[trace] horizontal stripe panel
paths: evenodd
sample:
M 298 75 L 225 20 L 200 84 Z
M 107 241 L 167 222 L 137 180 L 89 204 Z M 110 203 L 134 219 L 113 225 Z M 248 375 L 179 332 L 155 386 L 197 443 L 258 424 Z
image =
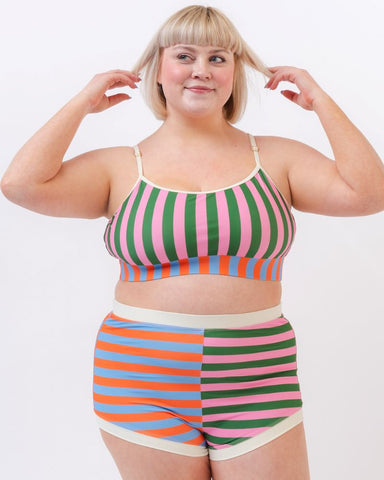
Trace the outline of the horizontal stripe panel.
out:
M 169 392 L 172 391 L 183 391 L 187 392 L 200 391 L 200 384 L 182 383 L 175 383 L 153 382 L 142 380 L 133 380 L 129 378 L 125 379 L 119 378 L 111 378 L 101 377 L 94 374 L 94 382 L 98 385 L 113 387 L 124 388 L 149 389 L 159 391 L 161 390 Z
M 178 384 L 176 383 L 185 384 L 200 384 L 200 379 L 195 377 L 190 377 L 171 375 L 155 374 L 147 373 L 144 375 L 140 373 L 129 371 L 131 370 L 116 370 L 106 369 L 95 367 L 94 372 L 95 375 L 107 378 L 128 379 L 135 381 L 139 381 L 156 382 L 163 385 L 167 383 Z
M 211 378 L 204 377 L 200 380 L 202 384 L 209 384 L 225 382 L 230 383 L 234 383 L 250 381 L 254 380 L 272 382 L 276 380 L 277 378 L 284 379 L 283 383 L 297 383 L 297 378 L 296 371 L 290 371 L 278 372 L 270 373 L 266 375 L 262 375 L 230 376 L 233 371 L 229 371 L 228 375 L 222 375 L 226 372 L 219 372 L 220 376 L 215 377 Z M 234 373 L 238 373 L 236 370 Z
M 116 396 L 133 397 L 144 398 L 142 397 L 151 398 L 174 399 L 185 400 L 200 400 L 200 393 L 191 391 L 192 392 L 178 391 L 166 391 L 166 392 L 143 389 L 122 388 L 99 385 L 95 383 L 94 386 L 94 392 L 103 395 Z
M 260 412 L 265 410 L 282 409 L 293 408 L 297 408 L 301 407 L 302 403 L 301 398 L 297 399 L 285 400 L 279 400 L 264 402 L 236 404 L 220 405 L 222 406 L 204 407 L 203 410 L 203 415 L 215 414 L 224 413 L 250 412 Z
M 204 346 L 203 353 L 204 353 L 204 357 L 208 357 L 210 355 L 228 355 L 229 357 L 248 353 L 254 353 L 273 350 L 288 348 L 296 345 L 295 339 L 293 337 L 288 340 L 282 341 L 274 343 L 263 344 L 259 345 L 254 345 L 226 347 L 218 346 L 212 347 L 208 347 Z
M 224 363 L 218 364 L 212 363 L 208 364 L 204 363 L 202 365 L 202 371 L 213 371 L 237 369 L 253 368 L 260 367 L 260 369 L 257 374 L 269 373 L 267 368 L 264 372 L 262 367 L 268 367 L 275 366 L 277 372 L 282 365 L 282 363 L 287 363 L 287 370 L 292 370 L 296 364 L 296 355 L 291 355 L 291 356 L 268 359 L 264 360 L 246 361 L 239 362 L 233 363 Z
M 94 409 L 100 412 L 123 414 L 129 413 L 134 414 L 148 413 L 155 412 L 164 412 L 164 408 L 156 405 L 142 405 L 138 404 L 116 405 L 106 404 L 98 402 L 94 402 Z M 177 414 L 183 416 L 197 417 L 201 416 L 201 408 L 184 408 L 178 407 Z M 171 412 L 175 412 L 176 410 L 170 408 L 166 411 Z
M 225 383 L 203 384 L 201 386 L 201 390 L 204 391 L 229 390 L 234 388 L 239 389 L 244 389 L 259 386 L 283 385 L 290 384 L 297 384 L 297 377 L 280 377 L 276 378 L 272 378 L 263 380 L 253 380 L 246 382 L 240 382 L 235 384 L 231 383 Z
M 237 404 L 246 404 L 262 402 L 267 402 L 281 400 L 286 400 L 301 399 L 301 395 L 300 391 L 289 391 L 285 392 L 279 392 L 245 396 L 235 397 L 229 396 L 225 398 L 202 398 L 202 405 L 203 409 L 207 407 L 221 406 Z
M 255 336 L 243 338 L 234 335 L 232 338 L 206 338 L 204 341 L 204 347 L 236 347 L 257 345 L 261 345 L 277 343 L 290 339 L 294 337 L 294 332 L 291 330 L 286 332 L 274 335 L 264 336 L 265 337 Z
M 226 390 L 214 391 L 206 391 L 202 392 L 202 398 L 205 399 L 211 398 L 232 397 L 258 395 L 265 393 L 282 392 L 288 392 L 295 391 L 299 390 L 299 386 L 295 384 L 285 384 L 281 385 L 269 385 L 244 389 L 230 389 Z
M 247 354 L 229 355 L 228 354 L 224 355 L 203 355 L 203 363 L 208 364 L 225 363 L 234 362 L 257 361 L 269 359 L 283 358 L 287 356 L 291 356 L 296 354 L 296 346 L 292 346 L 292 347 L 279 350 L 268 350 L 266 349 L 261 352 L 257 352 Z

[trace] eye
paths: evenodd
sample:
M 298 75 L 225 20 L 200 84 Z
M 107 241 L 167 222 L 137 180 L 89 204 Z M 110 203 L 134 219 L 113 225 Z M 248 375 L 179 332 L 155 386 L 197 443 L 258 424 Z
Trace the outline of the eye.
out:
M 176 56 L 178 57 L 177 58 L 180 60 L 185 61 L 191 58 L 191 57 L 186 54 L 180 54 Z
M 211 57 L 210 56 L 210 60 L 214 60 L 214 63 L 224 63 L 226 61 L 225 58 L 220 56 L 215 55 Z

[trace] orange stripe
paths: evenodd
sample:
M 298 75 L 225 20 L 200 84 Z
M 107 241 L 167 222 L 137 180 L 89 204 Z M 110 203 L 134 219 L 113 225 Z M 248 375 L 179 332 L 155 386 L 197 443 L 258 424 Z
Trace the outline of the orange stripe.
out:
M 270 262 L 268 265 L 266 272 L 266 279 L 268 280 L 272 280 L 272 272 L 275 262 L 274 258 L 273 260 L 272 258 Z
M 203 257 L 198 257 L 199 269 L 199 273 L 202 274 L 208 274 L 209 272 L 209 256 L 201 256 Z
M 229 266 L 230 256 L 221 256 L 219 262 L 219 274 L 228 275 L 229 273 Z
M 156 358 L 157 358 L 186 361 L 201 362 L 202 360 L 202 353 L 185 352 L 177 352 L 162 350 L 157 350 L 139 347 L 119 345 L 98 340 L 96 343 L 96 348 L 99 349 L 112 352 Z
M 189 274 L 189 259 L 181 259 L 179 263 L 179 267 L 180 275 L 185 275 Z
M 94 393 L 93 397 L 96 402 L 113 405 L 135 405 L 133 404 L 142 405 L 155 405 L 167 408 L 171 407 L 196 408 L 201 408 L 202 406 L 201 400 L 170 399 L 160 399 L 156 398 L 115 396 L 105 395 Z
M 165 262 L 167 263 L 162 264 L 161 274 L 161 278 L 166 278 L 170 277 L 170 262 Z
M 250 258 L 240 258 L 238 265 L 238 275 L 242 277 L 246 277 L 246 268 Z
M 190 425 L 184 424 L 180 424 L 172 427 L 168 427 L 159 429 L 139 430 L 135 430 L 139 433 L 147 434 L 148 436 L 149 432 L 152 436 L 161 437 L 166 437 L 171 435 L 175 435 L 188 432 L 194 429 L 189 426 Z
M 154 382 L 142 380 L 138 380 L 124 379 L 103 377 L 94 375 L 94 383 L 98 385 L 105 386 L 123 388 L 134 388 L 155 390 L 166 391 L 200 391 L 200 384 L 196 384 L 164 382 Z
M 257 278 L 256 279 L 260 278 L 260 274 L 262 266 L 265 261 L 265 259 L 258 259 L 254 267 L 253 274 L 253 278 Z
M 99 416 L 103 418 L 108 421 L 115 421 L 119 422 L 128 421 L 151 421 L 162 420 L 172 418 L 176 415 L 167 411 L 152 412 L 144 413 L 112 413 L 100 412 L 96 410 Z M 202 416 L 194 415 L 196 416 L 189 416 L 187 421 L 194 422 L 202 422 Z
M 201 433 L 195 438 L 187 441 L 183 441 L 183 443 L 187 444 L 196 445 L 200 446 L 204 441 L 205 440 L 202 434 Z M 196 430 L 196 427 L 195 428 Z
M 126 329 L 116 326 L 116 327 L 108 325 L 103 324 L 100 331 L 107 333 L 123 337 L 144 339 L 149 340 L 167 341 L 174 342 L 197 344 L 202 344 L 204 339 L 203 334 L 168 332 L 138 330 L 136 329 L 134 330 Z M 124 321 L 126 319 L 114 316 L 114 320 Z
M 200 376 L 200 370 L 193 370 L 181 369 L 151 365 L 137 364 L 121 362 L 110 360 L 106 360 L 98 358 L 94 358 L 94 365 L 101 368 L 124 370 L 136 372 L 159 374 L 198 377 Z

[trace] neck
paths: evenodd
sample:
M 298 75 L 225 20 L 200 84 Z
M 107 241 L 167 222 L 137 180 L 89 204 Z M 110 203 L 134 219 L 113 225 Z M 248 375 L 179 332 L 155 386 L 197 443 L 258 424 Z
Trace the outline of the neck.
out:
M 183 116 L 169 115 L 160 128 L 163 134 L 169 133 L 180 138 L 186 138 L 197 140 L 201 140 L 210 138 L 227 136 L 229 131 L 234 129 L 223 116 L 218 116 L 203 118 L 192 118 Z

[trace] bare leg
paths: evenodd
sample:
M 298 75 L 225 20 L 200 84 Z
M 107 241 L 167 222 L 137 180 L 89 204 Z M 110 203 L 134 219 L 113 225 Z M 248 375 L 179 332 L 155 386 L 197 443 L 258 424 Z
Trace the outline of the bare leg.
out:
M 172 453 L 165 451 L 136 444 L 119 438 L 100 429 L 101 435 L 117 466 L 123 480 L 210 480 L 211 476 L 209 460 L 209 456 L 194 457 Z
M 236 478 L 243 480 L 309 480 L 310 478 L 305 435 L 303 423 L 301 423 L 276 439 L 248 453 L 230 459 L 211 461 L 211 465 L 213 480 L 232 480 Z

